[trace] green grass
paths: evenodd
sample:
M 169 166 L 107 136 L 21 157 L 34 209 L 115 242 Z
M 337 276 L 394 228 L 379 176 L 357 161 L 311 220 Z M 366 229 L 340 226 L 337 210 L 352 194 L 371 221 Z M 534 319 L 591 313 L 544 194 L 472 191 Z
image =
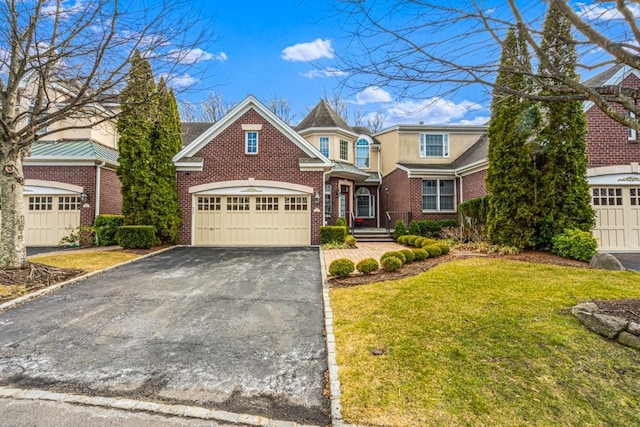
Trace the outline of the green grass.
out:
M 107 267 L 140 257 L 140 255 L 118 250 L 112 251 L 77 252 L 73 253 L 45 256 L 30 257 L 28 261 L 50 265 L 61 268 L 73 268 L 82 269 L 90 272 L 103 269 Z
M 610 342 L 585 329 L 568 311 L 577 302 L 594 299 L 640 298 L 640 276 L 630 272 L 613 272 L 544 265 L 504 260 L 474 258 L 444 264 L 418 276 L 405 279 L 331 291 L 342 394 L 343 415 L 348 423 L 385 426 L 406 425 L 475 425 L 479 426 L 558 425 L 640 425 L 640 352 Z M 387 355 L 372 356 L 370 350 L 385 347 Z

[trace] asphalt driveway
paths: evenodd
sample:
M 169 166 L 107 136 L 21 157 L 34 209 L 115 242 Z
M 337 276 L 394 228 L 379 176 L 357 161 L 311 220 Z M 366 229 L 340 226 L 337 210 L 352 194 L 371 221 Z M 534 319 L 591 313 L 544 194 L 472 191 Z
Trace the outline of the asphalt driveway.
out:
M 326 356 L 323 334 L 321 271 L 318 250 L 313 248 L 265 249 L 177 248 L 120 268 L 27 303 L 0 315 L 0 385 L 106 396 L 117 396 L 188 404 L 305 423 L 326 424 L 330 421 L 328 401 L 323 397 Z
M 632 253 L 629 252 L 625 253 L 612 253 L 620 262 L 626 269 L 636 271 L 640 271 L 640 253 Z

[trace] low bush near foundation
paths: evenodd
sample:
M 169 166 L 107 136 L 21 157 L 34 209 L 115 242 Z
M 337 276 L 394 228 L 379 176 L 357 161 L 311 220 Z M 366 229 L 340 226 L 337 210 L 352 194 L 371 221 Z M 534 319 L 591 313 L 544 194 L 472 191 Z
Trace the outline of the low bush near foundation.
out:
M 402 252 L 398 251 L 390 251 L 383 254 L 380 259 L 381 263 L 386 258 L 391 257 L 395 257 L 399 259 L 402 263 L 402 264 L 406 263 L 406 258 Z
M 347 234 L 347 228 L 343 226 L 320 226 L 320 243 L 324 245 L 330 243 L 337 243 L 341 244 L 345 242 L 345 238 Z
M 367 275 L 370 274 L 375 271 L 378 270 L 379 266 L 378 262 L 375 259 L 371 258 L 367 258 L 358 262 L 356 266 L 356 269 L 363 274 Z
M 429 257 L 437 257 L 441 255 L 442 255 L 442 251 L 438 244 L 433 244 L 425 246 L 423 248 L 429 255 Z
M 415 255 L 412 250 L 408 249 L 401 250 L 401 252 L 405 257 L 406 259 L 406 263 L 410 263 L 414 261 L 415 259 Z
M 133 249 L 142 248 L 146 249 L 152 247 L 155 240 L 155 235 L 156 231 L 154 226 L 139 225 L 137 226 L 124 226 L 118 227 L 117 238 L 118 243 L 122 248 L 129 249 Z
M 392 272 L 397 270 L 402 267 L 403 263 L 400 259 L 395 256 L 390 256 L 386 258 L 384 258 L 381 262 L 382 268 L 387 272 Z
M 353 262 L 351 260 L 344 258 L 340 258 L 342 259 L 337 259 L 332 262 L 329 267 L 329 272 L 332 276 L 341 277 L 345 277 L 352 273 L 355 267 Z
M 429 255 L 424 249 L 418 248 L 412 250 L 413 254 L 414 252 L 415 260 L 418 261 L 424 260 L 430 257 L 429 256 Z
M 577 229 L 565 229 L 562 233 L 553 237 L 552 242 L 552 252 L 560 257 L 571 258 L 582 261 L 589 261 L 598 250 L 597 241 L 591 233 Z

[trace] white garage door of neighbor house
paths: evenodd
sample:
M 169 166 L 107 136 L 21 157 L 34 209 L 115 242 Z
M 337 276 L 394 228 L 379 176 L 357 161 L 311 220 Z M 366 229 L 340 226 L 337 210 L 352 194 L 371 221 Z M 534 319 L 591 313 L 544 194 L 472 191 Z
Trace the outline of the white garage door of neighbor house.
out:
M 592 205 L 596 213 L 596 222 L 593 233 L 598 240 L 600 249 L 609 251 L 622 250 L 640 250 L 640 187 L 611 187 L 599 186 L 591 188 L 592 194 Z
M 80 212 L 81 206 L 80 195 L 46 195 L 33 195 L 25 196 L 24 201 L 26 214 L 25 217 L 25 242 L 27 246 L 58 246 L 62 238 L 68 236 L 72 230 L 80 225 Z
M 194 233 L 194 245 L 278 246 L 295 245 L 310 245 L 310 208 L 308 195 L 269 195 L 260 196 L 216 195 L 194 195 L 195 214 Z

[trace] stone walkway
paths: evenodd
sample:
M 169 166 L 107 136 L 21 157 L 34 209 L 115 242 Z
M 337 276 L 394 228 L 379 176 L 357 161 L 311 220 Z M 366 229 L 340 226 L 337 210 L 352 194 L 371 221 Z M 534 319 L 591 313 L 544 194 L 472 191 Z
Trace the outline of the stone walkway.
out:
M 355 263 L 366 258 L 373 258 L 379 261 L 381 255 L 388 251 L 407 249 L 407 247 L 393 242 L 362 242 L 357 244 L 357 248 L 353 249 L 330 249 L 322 251 L 324 256 L 325 266 L 328 269 L 332 261 L 341 258 L 346 258 L 351 260 Z

